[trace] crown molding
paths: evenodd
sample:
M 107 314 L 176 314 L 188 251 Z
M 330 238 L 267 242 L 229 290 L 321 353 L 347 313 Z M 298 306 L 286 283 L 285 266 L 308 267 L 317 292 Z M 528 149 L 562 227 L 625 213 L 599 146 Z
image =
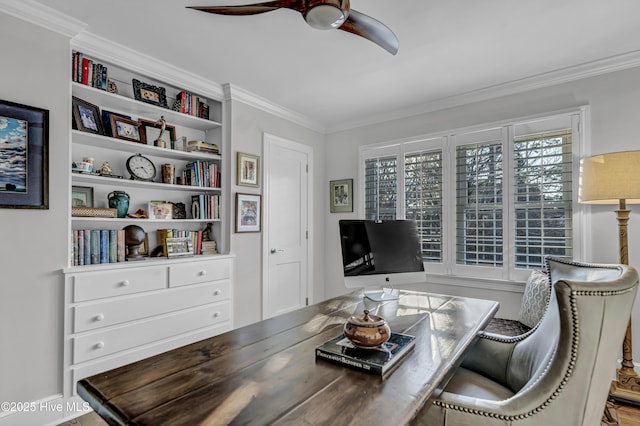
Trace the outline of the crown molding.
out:
M 169 63 L 160 60 L 125 46 L 88 32 L 84 32 L 71 39 L 72 48 L 81 51 L 85 54 L 98 56 L 102 61 L 130 70 L 135 73 L 144 75 L 175 87 L 188 87 L 189 91 L 221 101 L 225 95 L 220 84 L 202 77 Z
M 83 31 L 87 26 L 87 24 L 73 18 L 49 7 L 31 0 L 0 0 L 0 11 L 36 25 L 66 36 L 71 38 Z
M 326 134 L 326 127 L 321 123 L 306 116 L 296 112 L 274 103 L 247 90 L 228 83 L 223 85 L 225 96 L 225 100 L 230 100 L 239 101 L 297 124 L 322 134 Z
M 623 54 L 553 71 L 532 76 L 444 98 L 439 99 L 412 107 L 373 115 L 363 119 L 327 126 L 327 134 L 390 121 L 446 109 L 473 103 L 547 87 L 632 68 L 640 66 L 640 51 L 634 51 Z

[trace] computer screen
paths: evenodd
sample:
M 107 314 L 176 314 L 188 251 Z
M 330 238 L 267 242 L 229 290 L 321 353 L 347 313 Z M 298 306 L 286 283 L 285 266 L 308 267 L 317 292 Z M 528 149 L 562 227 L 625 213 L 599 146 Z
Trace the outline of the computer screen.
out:
M 372 299 L 379 297 L 386 299 L 392 298 L 393 294 L 391 290 L 395 285 L 425 282 L 425 275 L 417 224 L 412 220 L 396 220 L 384 221 L 362 220 L 340 220 L 339 224 L 342 253 L 344 282 L 347 288 L 364 288 L 366 296 Z

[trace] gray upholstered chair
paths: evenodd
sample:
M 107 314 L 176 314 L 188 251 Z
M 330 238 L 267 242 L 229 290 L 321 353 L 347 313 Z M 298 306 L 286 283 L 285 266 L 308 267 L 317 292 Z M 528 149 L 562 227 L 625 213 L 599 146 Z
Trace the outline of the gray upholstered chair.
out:
M 427 425 L 474 425 L 600 425 L 617 358 L 632 308 L 638 285 L 638 273 L 634 268 L 623 265 L 594 265 L 549 258 L 550 279 L 554 288 L 546 311 L 538 325 L 524 335 L 511 338 L 483 332 L 438 398 L 428 407 L 424 407 L 415 423 Z

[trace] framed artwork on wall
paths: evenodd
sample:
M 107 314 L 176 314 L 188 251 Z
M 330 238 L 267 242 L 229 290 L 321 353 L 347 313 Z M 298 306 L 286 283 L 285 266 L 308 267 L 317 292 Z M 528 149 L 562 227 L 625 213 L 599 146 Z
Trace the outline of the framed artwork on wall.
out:
M 254 155 L 238 152 L 237 155 L 237 186 L 244 186 L 259 187 L 259 172 L 260 174 L 259 165 L 259 157 Z
M 344 179 L 342 180 L 336 180 L 330 181 L 330 212 L 334 213 L 353 212 L 353 179 Z
M 254 232 L 261 232 L 261 195 L 253 194 L 236 193 L 235 228 L 235 233 Z
M 48 159 L 49 114 L 48 110 L 6 101 L 0 99 L 0 208 L 48 209 L 49 196 L 48 191 L 49 178 L 48 173 L 49 157 Z

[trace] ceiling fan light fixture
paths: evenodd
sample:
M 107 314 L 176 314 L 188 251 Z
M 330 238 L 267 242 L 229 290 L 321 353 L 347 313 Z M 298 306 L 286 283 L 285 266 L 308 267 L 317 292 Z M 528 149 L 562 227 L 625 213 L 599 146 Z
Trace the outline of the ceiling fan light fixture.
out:
M 305 13 L 304 18 L 307 23 L 314 28 L 325 30 L 338 28 L 343 24 L 347 17 L 345 13 L 339 8 L 332 5 L 322 4 L 311 8 Z

